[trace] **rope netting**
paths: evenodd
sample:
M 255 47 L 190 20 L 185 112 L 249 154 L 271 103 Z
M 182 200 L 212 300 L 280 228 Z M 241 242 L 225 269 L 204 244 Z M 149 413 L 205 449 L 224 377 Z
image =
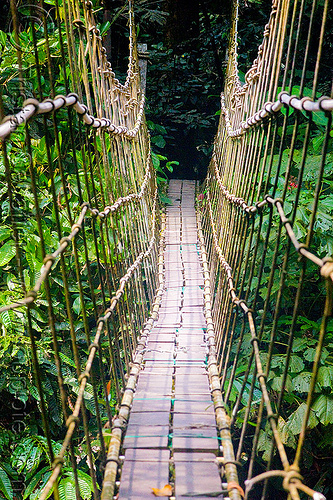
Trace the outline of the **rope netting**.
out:
M 42 2 L 17 2 L 11 0 L 12 34 L 1 33 L 2 54 L 1 67 L 2 88 L 0 108 L 3 120 L 0 126 L 1 240 L 0 254 L 1 290 L 0 315 L 2 334 L 9 342 L 2 354 L 8 353 L 6 373 L 15 370 L 16 386 L 12 389 L 8 378 L 2 386 L 12 394 L 12 404 L 30 402 L 30 412 L 40 411 L 42 422 L 36 417 L 35 435 L 43 428 L 47 453 L 52 469 L 47 467 L 34 483 L 38 498 L 45 499 L 52 494 L 54 498 L 98 498 L 114 414 L 123 396 L 128 375 L 144 345 L 140 335 L 151 327 L 155 291 L 159 288 L 158 261 L 160 221 L 155 177 L 151 159 L 149 138 L 144 116 L 145 96 L 141 90 L 133 20 L 132 1 L 128 3 L 129 54 L 127 76 L 123 84 L 117 79 L 107 58 L 95 13 L 100 7 L 99 2 L 70 0 Z
M 239 69 L 238 49 L 239 39 L 239 3 L 235 1 L 224 91 L 221 96 L 221 115 L 212 158 L 201 201 L 203 231 L 210 270 L 210 286 L 205 288 L 206 303 L 212 303 L 216 348 L 225 412 L 231 415 L 229 424 L 235 448 L 234 464 L 237 468 L 240 482 L 245 484 L 245 498 L 304 498 L 323 499 L 325 495 L 314 491 L 320 471 L 314 474 L 315 443 L 328 432 L 332 421 L 332 325 L 331 321 L 333 268 L 332 253 L 332 116 L 333 102 L 329 68 L 330 26 L 331 13 L 328 1 L 274 0 L 257 57 L 245 76 Z M 234 481 L 234 470 L 226 468 L 226 477 Z M 303 482 L 301 472 L 307 473 L 306 484 L 312 483 L 313 490 Z M 325 481 L 319 487 L 325 492 Z M 239 492 L 234 491 L 235 498 L 240 498 Z

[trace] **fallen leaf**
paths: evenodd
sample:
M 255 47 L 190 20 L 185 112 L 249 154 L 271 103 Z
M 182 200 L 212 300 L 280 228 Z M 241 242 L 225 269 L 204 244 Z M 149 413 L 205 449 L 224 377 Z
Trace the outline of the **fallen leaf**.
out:
M 166 484 L 163 488 L 159 489 L 160 488 L 152 488 L 152 491 L 155 496 L 160 497 L 168 497 L 172 495 L 172 486 L 168 484 Z

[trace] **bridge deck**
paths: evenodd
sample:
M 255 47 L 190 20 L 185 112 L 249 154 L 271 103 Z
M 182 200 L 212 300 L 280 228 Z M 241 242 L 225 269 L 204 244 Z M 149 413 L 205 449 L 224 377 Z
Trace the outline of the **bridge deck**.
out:
M 158 320 L 150 335 L 142 372 L 139 377 L 125 439 L 123 445 L 125 455 L 120 484 L 119 498 L 135 500 L 153 498 L 152 488 L 161 488 L 168 483 L 174 486 L 173 494 L 177 499 L 188 493 L 203 494 L 221 491 L 221 482 L 218 468 L 214 461 L 219 447 L 214 412 L 205 365 L 207 352 L 205 340 L 205 319 L 203 311 L 203 278 L 197 243 L 196 219 L 194 206 L 195 181 L 185 181 L 171 180 L 168 194 L 174 204 L 167 209 L 165 260 L 166 287 L 161 306 Z M 211 497 L 203 495 L 202 499 Z

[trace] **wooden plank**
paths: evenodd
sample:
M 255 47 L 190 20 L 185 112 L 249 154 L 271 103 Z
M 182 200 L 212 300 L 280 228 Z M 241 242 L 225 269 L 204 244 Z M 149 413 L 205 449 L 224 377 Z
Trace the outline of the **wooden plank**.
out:
M 179 310 L 178 308 L 178 312 L 176 309 L 173 313 L 167 312 L 160 312 L 158 316 L 158 322 L 159 324 L 163 323 L 163 329 L 167 325 L 171 323 L 173 324 L 175 323 L 179 324 L 180 323 L 181 315 Z
M 188 284 L 185 288 L 184 286 L 183 295 L 184 293 L 184 299 L 191 298 L 200 298 L 202 301 L 203 299 L 203 290 L 201 286 L 197 284 L 193 285 Z
M 128 425 L 125 438 L 123 444 L 123 449 L 132 448 L 167 448 L 168 444 L 169 434 L 169 426 L 156 426 L 134 425 Z
M 165 361 L 172 362 L 174 358 L 174 356 L 173 351 L 161 350 L 160 351 L 154 350 L 153 351 L 149 350 L 148 352 L 147 350 L 144 356 L 144 361 L 150 361 L 154 360 L 159 361 Z
M 147 344 L 147 348 L 146 353 L 153 352 L 157 352 L 161 353 L 166 352 L 172 353 L 174 352 L 175 342 L 170 341 L 167 343 L 163 343 L 163 345 L 160 344 L 162 343 L 154 342 L 148 342 Z
M 176 374 L 185 376 L 196 375 L 204 376 L 208 378 L 207 370 L 206 370 L 204 366 L 196 366 L 192 365 L 176 367 Z
M 163 376 L 155 377 L 151 375 L 153 374 L 145 371 L 140 373 L 135 393 L 135 397 L 145 397 L 145 395 L 149 393 L 150 395 L 155 394 L 163 395 L 167 395 L 171 393 L 172 381 L 172 377 L 168 376 L 162 377 Z
M 180 395 L 186 395 L 199 394 L 208 395 L 210 394 L 208 377 L 205 375 L 195 374 L 185 375 L 187 374 L 178 373 L 176 370 L 175 385 L 175 394 L 177 398 Z
M 173 430 L 172 446 L 174 450 L 189 450 L 187 451 L 206 450 L 213 451 L 218 450 L 218 443 L 216 429 L 211 427 L 206 427 L 208 428 L 182 430 L 176 429 Z
M 155 412 L 162 411 L 160 412 L 170 411 L 171 407 L 171 396 L 158 397 L 146 398 L 142 398 L 134 397 L 132 406 L 131 413 L 138 412 L 146 412 L 151 411 Z
M 125 460 L 129 461 L 148 462 L 169 462 L 170 458 L 170 450 L 158 449 L 127 449 L 125 455 Z
M 170 343 L 170 342 L 174 342 L 175 336 L 176 338 L 175 334 L 165 329 L 164 332 L 166 333 L 162 333 L 160 329 L 158 333 L 151 333 L 149 336 L 149 340 L 148 345 L 151 340 L 152 343 L 157 342 L 161 343 L 165 342 Z
M 182 326 L 183 327 L 177 329 L 177 335 L 181 336 L 179 337 L 186 336 L 200 336 L 203 340 L 204 338 L 205 332 L 203 328 L 201 327 L 193 327 L 193 328 Z
M 174 364 L 176 369 L 180 367 L 196 366 L 201 367 L 205 367 L 204 363 L 201 361 L 191 361 L 177 360 L 177 357 Z
M 180 413 L 176 412 L 178 413 L 174 413 L 173 420 L 173 429 L 184 429 L 195 428 L 199 429 L 207 427 L 211 427 L 216 428 L 215 416 L 213 412 L 201 413 L 194 413 L 188 412 L 184 413 Z
M 152 341 L 148 341 L 147 346 L 147 348 L 151 351 L 156 351 L 162 347 L 164 348 L 164 347 L 170 351 L 174 348 L 175 344 L 175 342 L 169 340 L 168 342 Z
M 204 327 L 206 326 L 206 322 L 203 313 L 194 315 L 194 313 L 186 313 L 182 314 L 182 326 L 183 328 Z
M 184 314 L 186 313 L 195 314 L 198 312 L 202 312 L 200 313 L 204 314 L 204 308 L 203 304 L 197 304 L 195 305 L 187 305 L 182 307 L 182 313 Z
M 180 361 L 180 360 L 185 361 L 200 361 L 205 362 L 207 358 L 207 350 L 208 349 L 204 348 L 197 347 L 197 349 L 193 348 L 178 349 L 176 355 L 177 360 Z
M 179 310 L 171 314 L 161 312 L 158 317 L 158 322 L 159 326 L 164 328 L 170 325 L 179 325 L 180 323 L 181 318 L 181 314 Z
M 139 426 L 143 423 L 147 426 L 169 426 L 170 415 L 170 411 L 157 411 L 159 412 L 151 411 L 147 411 L 145 412 L 135 412 L 131 413 L 128 425 Z
M 192 397 L 188 400 L 184 399 L 176 398 L 174 402 L 174 413 L 186 413 L 186 412 L 202 414 L 214 414 L 214 406 L 212 401 L 206 397 L 200 400 L 193 400 Z
M 173 456 L 173 461 L 176 462 L 199 462 L 197 463 L 203 462 L 214 463 L 216 456 L 214 453 L 209 453 L 201 452 L 203 453 L 187 452 L 175 452 Z
M 162 304 L 163 302 L 165 303 L 169 301 L 180 301 L 182 298 L 182 288 L 175 289 L 175 288 L 169 290 L 167 286 L 162 297 Z
M 153 376 L 161 375 L 161 377 L 166 377 L 171 376 L 174 372 L 174 367 L 158 367 L 153 365 L 149 367 L 149 366 L 144 365 L 142 370 L 140 373 L 140 377 L 142 374 L 147 376 L 153 374 Z
M 175 492 L 176 498 L 193 493 L 194 495 L 200 495 L 200 499 L 211 499 L 213 494 L 222 490 L 221 478 L 220 477 L 218 467 L 214 462 L 215 457 L 212 453 L 212 459 L 208 461 L 190 460 L 180 460 L 178 457 L 184 454 L 177 453 L 177 460 L 175 462 Z M 191 457 L 201 455 L 199 453 L 190 454 Z M 186 497 L 187 499 L 198 498 L 198 496 Z M 207 456 L 208 454 L 204 453 L 203 455 Z M 207 496 L 203 495 L 207 492 Z M 217 498 L 223 498 L 221 496 Z
M 169 482 L 169 465 L 167 461 L 158 462 L 154 461 L 149 462 L 145 461 L 141 461 L 125 460 L 122 470 L 121 480 L 119 492 L 119 499 L 134 500 L 147 500 L 147 498 L 153 497 L 151 487 L 161 488 Z
M 152 367 L 166 367 L 171 368 L 175 366 L 175 360 L 171 361 L 155 360 L 147 360 L 145 363 L 145 365 L 146 369 Z
M 205 344 L 203 335 L 192 335 L 189 334 L 185 335 L 177 335 L 176 340 L 176 342 L 179 348 L 183 348 L 200 347 L 205 348 L 206 344 Z

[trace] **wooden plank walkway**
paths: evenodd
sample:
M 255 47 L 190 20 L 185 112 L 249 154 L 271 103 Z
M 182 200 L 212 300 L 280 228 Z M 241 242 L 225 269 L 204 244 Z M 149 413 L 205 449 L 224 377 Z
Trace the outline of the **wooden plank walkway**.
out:
M 166 287 L 159 313 L 159 318 L 150 335 L 144 359 L 144 366 L 139 378 L 123 445 L 124 457 L 119 490 L 119 499 L 143 500 L 154 498 L 151 488 L 161 488 L 168 483 L 174 486 L 173 498 L 195 499 L 189 493 L 201 494 L 199 498 L 204 499 L 212 498 L 207 494 L 221 491 L 221 480 L 215 460 L 219 445 L 206 365 L 207 349 L 205 341 L 205 319 L 203 311 L 203 278 L 197 243 L 196 219 L 194 206 L 195 196 L 195 181 L 170 180 L 169 195 L 174 204 L 167 209 L 165 260 Z

